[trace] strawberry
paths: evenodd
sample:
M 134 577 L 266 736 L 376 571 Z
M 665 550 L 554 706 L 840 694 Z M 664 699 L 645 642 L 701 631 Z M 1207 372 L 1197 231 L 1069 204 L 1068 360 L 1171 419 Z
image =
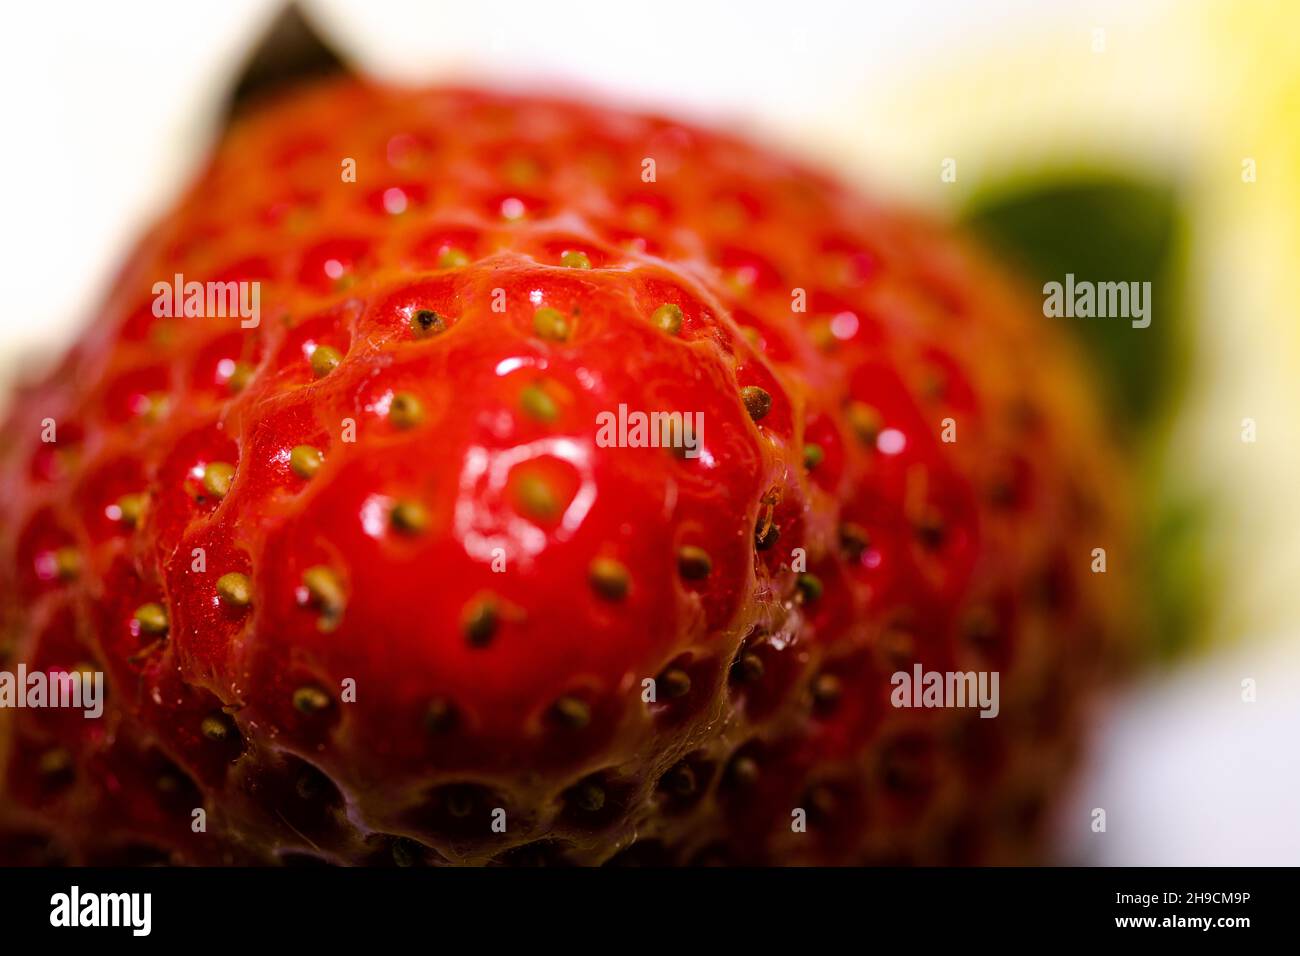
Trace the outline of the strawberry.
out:
M 834 180 L 730 135 L 576 102 L 467 89 L 398 90 L 344 78 L 286 95 L 234 123 L 188 195 L 136 246 L 83 338 L 52 375 L 15 398 L 0 464 L 0 667 L 105 673 L 104 716 L 48 709 L 0 709 L 0 857 L 7 861 L 230 863 L 995 862 L 1035 859 L 1043 814 L 1079 743 L 1083 704 L 1124 643 L 1122 475 L 1070 349 L 986 258 L 945 225 L 874 202 Z M 1000 712 L 894 706 L 892 675 L 913 669 L 1000 674 Z M 190 283 L 257 284 L 259 314 L 184 303 Z M 676 448 L 636 416 L 679 412 Z M 1107 549 L 1109 573 L 1095 573 L 1095 548 Z

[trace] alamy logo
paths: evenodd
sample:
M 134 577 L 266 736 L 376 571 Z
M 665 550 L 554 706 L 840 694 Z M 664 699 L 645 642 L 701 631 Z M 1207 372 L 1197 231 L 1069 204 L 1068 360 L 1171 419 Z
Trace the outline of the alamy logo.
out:
M 999 696 L 999 672 L 950 672 L 924 671 L 920 663 L 915 663 L 911 672 L 899 671 L 892 675 L 891 703 L 896 708 L 980 708 L 980 718 L 995 718 L 1000 711 Z
M 98 671 L 28 671 L 25 664 L 20 663 L 16 672 L 0 671 L 0 708 L 48 708 L 81 709 L 87 719 L 97 719 L 103 714 L 103 673 Z
M 151 931 L 151 893 L 81 893 L 78 886 L 73 885 L 68 893 L 56 893 L 51 898 L 50 925 L 55 927 L 130 927 L 136 937 L 148 936 Z
M 596 443 L 599 448 L 623 447 L 632 448 L 649 447 L 682 448 L 685 457 L 693 459 L 699 456 L 704 437 L 704 417 L 702 412 L 657 412 L 629 411 L 627 404 L 619 404 L 617 412 L 603 411 L 596 415 L 597 434 Z
M 1050 281 L 1043 285 L 1044 302 L 1043 313 L 1046 317 L 1089 318 L 1129 318 L 1133 328 L 1147 328 L 1151 321 L 1151 282 L 1106 282 L 1076 281 L 1073 273 L 1066 273 L 1065 282 Z
M 239 316 L 242 329 L 256 328 L 260 323 L 260 281 L 195 282 L 185 282 L 183 274 L 174 274 L 173 282 L 159 281 L 152 286 L 154 297 L 152 311 L 155 317 L 222 318 Z

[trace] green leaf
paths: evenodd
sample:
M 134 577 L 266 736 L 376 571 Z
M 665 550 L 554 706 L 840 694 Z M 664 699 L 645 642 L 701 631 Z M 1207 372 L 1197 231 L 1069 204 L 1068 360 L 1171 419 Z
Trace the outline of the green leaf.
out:
M 1203 645 L 1208 637 L 1204 625 L 1214 602 L 1205 535 L 1215 518 L 1213 504 L 1169 455 L 1166 426 L 1178 404 L 1193 332 L 1181 281 L 1185 229 L 1176 191 L 1172 186 L 1111 172 L 1076 172 L 1013 177 L 977 193 L 962 217 L 968 226 L 1019 266 L 1040 290 L 1049 280 L 1064 283 L 1068 273 L 1078 282 L 1151 281 L 1151 322 L 1148 328 L 1135 328 L 1124 318 L 1043 317 L 1043 321 L 1059 323 L 1077 337 L 1092 360 L 1118 435 L 1126 439 L 1137 482 L 1131 492 L 1139 498 L 1140 592 L 1148 601 L 1153 625 L 1146 647 L 1148 653 L 1168 660 Z
M 1094 361 L 1115 421 L 1130 435 L 1152 424 L 1170 407 L 1183 371 L 1187 331 L 1177 272 L 1182 232 L 1176 195 L 1170 186 L 1101 173 L 1073 175 L 1052 179 L 1019 177 L 978 193 L 962 217 L 969 226 L 1021 266 L 1040 289 L 1048 281 L 1065 282 L 1066 274 L 1073 274 L 1076 282 L 1151 282 L 1151 322 L 1148 328 L 1135 328 L 1124 318 L 1043 318 L 1064 325 L 1079 337 Z

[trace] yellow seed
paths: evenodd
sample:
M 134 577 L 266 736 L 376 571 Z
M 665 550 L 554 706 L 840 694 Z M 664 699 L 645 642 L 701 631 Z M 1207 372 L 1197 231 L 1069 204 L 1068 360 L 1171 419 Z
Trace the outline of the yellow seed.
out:
M 227 717 L 214 714 L 206 717 L 200 722 L 200 730 L 204 737 L 213 741 L 225 741 L 230 735 L 230 728 Z
M 255 371 L 252 365 L 242 361 L 236 362 L 227 382 L 227 386 L 232 393 L 238 393 L 243 391 L 251 381 Z
M 304 686 L 295 690 L 292 698 L 295 709 L 304 714 L 314 714 L 328 709 L 331 703 L 329 696 L 320 688 L 313 686 Z
M 55 552 L 54 557 L 55 565 L 59 578 L 64 581 L 71 581 L 80 575 L 82 562 L 80 552 L 74 546 L 59 547 Z
M 681 668 L 674 667 L 666 670 L 657 678 L 657 684 L 665 696 L 671 699 L 679 698 L 690 692 L 691 680 L 689 674 Z
M 443 698 L 436 698 L 430 702 L 425 719 L 425 727 L 432 734 L 443 734 L 453 729 L 458 721 L 458 715 L 454 704 Z
M 659 306 L 652 314 L 651 319 L 656 326 L 671 335 L 679 334 L 683 320 L 683 313 L 678 305 L 668 303 Z
M 212 462 L 205 466 L 202 482 L 204 489 L 212 496 L 218 499 L 223 499 L 229 491 L 235 470 L 234 466 L 226 462 Z
M 427 527 L 429 523 L 429 518 L 427 510 L 421 502 L 412 500 L 405 500 L 397 503 L 393 508 L 390 515 L 390 519 L 394 529 L 405 534 L 414 535 L 422 533 Z
M 388 415 L 389 421 L 396 427 L 402 429 L 410 428 L 420 423 L 424 417 L 424 409 L 422 403 L 415 395 L 405 392 L 400 392 L 393 396 Z
M 335 349 L 326 345 L 320 345 L 313 350 L 309 360 L 310 366 L 316 378 L 321 378 L 327 375 L 337 367 L 342 360 L 342 355 Z
M 860 401 L 852 401 L 847 406 L 845 412 L 848 423 L 861 442 L 865 444 L 874 446 L 881 428 L 881 419 L 879 414 L 874 408 Z
M 946 536 L 946 527 L 942 515 L 935 509 L 929 508 L 915 521 L 915 531 L 922 545 L 931 550 L 939 548 L 943 543 Z
M 627 595 L 630 585 L 630 575 L 626 567 L 620 562 L 612 558 L 602 557 L 592 561 L 589 567 L 589 583 L 599 596 L 609 601 L 620 601 Z
M 595 782 L 585 782 L 579 786 L 574 796 L 574 803 L 581 810 L 588 813 L 596 813 L 604 807 L 606 800 L 606 794 L 605 789 Z
M 50 777 L 61 775 L 70 769 L 72 765 L 71 755 L 65 748 L 57 747 L 45 751 L 38 760 L 38 768 L 41 774 Z
M 416 336 L 421 338 L 430 337 L 442 332 L 446 329 L 446 322 L 439 313 L 430 309 L 418 309 L 411 314 L 410 325 L 413 332 Z
M 553 714 L 556 720 L 563 725 L 573 729 L 580 729 L 584 727 L 590 722 L 591 715 L 589 703 L 581 699 L 573 696 L 565 696 L 558 699 L 553 706 Z
M 466 607 L 463 622 L 463 627 L 467 641 L 473 646 L 482 647 L 490 643 L 498 628 L 500 621 L 500 616 L 495 601 L 486 597 L 475 600 Z
M 315 447 L 304 445 L 298 445 L 291 450 L 289 463 L 291 469 L 295 474 L 304 479 L 310 479 L 317 473 L 323 461 L 322 453 Z
M 748 212 L 745 206 L 737 200 L 731 199 L 725 199 L 716 203 L 712 211 L 713 219 L 717 227 L 722 230 L 734 231 L 742 227 L 748 219 Z
M 176 322 L 169 320 L 162 320 L 152 324 L 149 330 L 149 338 L 150 344 L 162 350 L 169 349 L 176 342 Z
M 219 596 L 225 604 L 235 607 L 246 607 L 251 601 L 251 583 L 248 577 L 241 573 L 231 572 L 221 576 L 216 583 L 216 589 Z
M 627 208 L 626 212 L 628 224 L 635 230 L 640 231 L 652 230 L 660 218 L 660 212 L 652 205 L 645 202 L 636 202 Z
M 526 414 L 535 419 L 542 422 L 551 422 L 555 420 L 558 414 L 558 409 L 554 400 L 539 386 L 531 385 L 524 388 L 520 394 L 520 404 Z
M 140 416 L 148 421 L 155 422 L 159 421 L 165 417 L 170 406 L 169 397 L 163 393 L 156 392 L 148 395 L 144 404 L 140 411 Z
M 824 352 L 834 352 L 839 344 L 839 340 L 835 337 L 829 321 L 823 320 L 813 324 L 811 328 L 811 337 L 815 346 Z
M 724 281 L 734 294 L 746 297 L 753 287 L 754 279 L 753 273 L 745 269 L 735 269 L 727 273 L 724 277 Z
M 575 250 L 566 250 L 561 257 L 561 265 L 569 268 L 586 269 L 591 269 L 591 264 L 590 259 L 585 253 Z
M 703 548 L 688 545 L 681 548 L 678 553 L 678 560 L 679 572 L 684 579 L 691 580 L 698 580 L 708 577 L 712 569 L 712 563 L 709 555 Z
M 836 675 L 829 672 L 821 672 L 812 682 L 810 686 L 811 695 L 813 699 L 814 707 L 821 712 L 833 710 L 841 695 L 842 689 L 841 681 Z
M 841 548 L 854 561 L 858 561 L 870 545 L 870 538 L 868 532 L 860 525 L 850 522 L 844 522 L 839 526 L 838 535 Z
M 535 182 L 541 174 L 541 168 L 537 161 L 527 156 L 520 155 L 509 158 L 502 166 L 502 173 L 507 182 L 517 186 L 527 186 Z
M 805 603 L 814 603 L 821 597 L 824 587 L 819 577 L 813 574 L 804 572 L 797 576 L 796 585 L 800 595 Z
M 159 603 L 147 603 L 137 608 L 134 615 L 134 619 L 141 632 L 148 634 L 158 635 L 167 634 L 169 623 L 166 610 Z
M 569 321 L 559 310 L 551 307 L 541 307 L 534 312 L 534 329 L 537 335 L 545 339 L 556 341 L 566 341 L 570 338 L 571 332 Z
M 437 262 L 438 267 L 443 269 L 452 268 L 458 268 L 469 264 L 471 260 L 468 254 L 459 248 L 452 247 L 443 251 L 440 255 Z
M 559 502 L 550 484 L 537 475 L 526 475 L 519 480 L 516 486 L 516 498 L 524 513 L 538 520 L 551 520 L 559 513 Z
M 732 678 L 740 683 L 752 683 L 761 679 L 764 675 L 766 669 L 762 658 L 751 651 L 744 651 L 732 666 L 731 673 Z
M 145 495 L 136 493 L 124 495 L 117 500 L 116 504 L 120 515 L 119 520 L 125 525 L 133 528 L 137 526 L 143 514 L 145 503 Z
M 325 618 L 336 618 L 341 612 L 345 603 L 345 597 L 342 585 L 337 576 L 331 569 L 325 566 L 314 566 L 304 572 L 302 580 L 313 604 Z
M 758 386 L 747 386 L 741 389 L 742 400 L 752 419 L 756 422 L 762 420 L 770 411 L 772 404 L 772 397 L 770 393 Z

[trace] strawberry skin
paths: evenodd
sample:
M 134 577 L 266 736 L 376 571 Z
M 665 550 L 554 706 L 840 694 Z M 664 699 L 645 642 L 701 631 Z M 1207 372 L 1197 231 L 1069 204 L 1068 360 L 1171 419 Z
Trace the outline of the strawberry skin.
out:
M 232 863 L 1013 862 L 1035 859 L 1039 825 L 1077 746 L 1087 695 L 1124 644 L 1122 483 L 1083 377 L 1058 336 L 963 238 L 730 136 L 578 103 L 462 89 L 395 90 L 347 79 L 288 96 L 235 125 L 184 200 L 136 247 L 84 337 L 53 375 L 15 398 L 0 460 L 0 668 L 105 671 L 106 713 L 96 721 L 62 710 L 0 709 L 0 861 Z M 1001 713 L 891 707 L 891 675 L 918 662 L 927 670 L 998 671 Z M 154 316 L 155 284 L 258 281 L 261 319 Z M 702 420 L 699 448 L 606 447 L 597 423 L 621 409 Z M 1109 573 L 1092 573 L 1093 548 L 1107 549 Z

